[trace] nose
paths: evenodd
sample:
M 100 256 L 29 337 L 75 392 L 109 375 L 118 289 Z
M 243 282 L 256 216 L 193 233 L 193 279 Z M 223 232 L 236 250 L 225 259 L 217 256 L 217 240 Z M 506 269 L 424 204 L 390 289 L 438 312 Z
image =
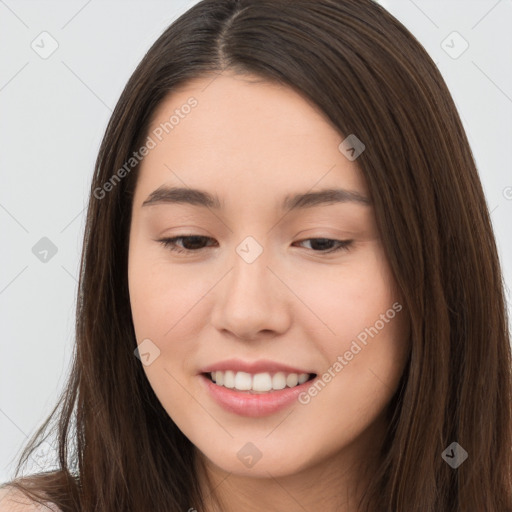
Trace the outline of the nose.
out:
M 213 307 L 211 320 L 214 327 L 224 334 L 231 333 L 234 337 L 246 340 L 254 340 L 262 338 L 274 337 L 287 331 L 290 326 L 291 319 L 292 295 L 283 282 L 287 282 L 285 276 L 279 276 L 280 272 L 272 267 L 280 267 L 271 263 L 264 252 L 253 262 L 249 263 L 236 253 L 231 261 L 232 268 L 216 288 L 216 295 Z

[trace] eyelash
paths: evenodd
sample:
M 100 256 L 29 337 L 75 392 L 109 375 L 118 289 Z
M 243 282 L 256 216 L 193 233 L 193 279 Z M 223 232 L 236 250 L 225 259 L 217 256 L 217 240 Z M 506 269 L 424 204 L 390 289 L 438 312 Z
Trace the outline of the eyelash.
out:
M 209 237 L 198 235 L 184 235 L 171 238 L 166 238 L 158 240 L 165 248 L 177 253 L 192 253 L 201 251 L 204 247 L 197 249 L 188 249 L 177 246 L 175 242 L 178 240 L 192 238 L 213 240 Z M 316 238 L 310 238 L 298 241 L 301 242 L 312 240 L 319 240 L 338 243 L 338 247 L 324 251 L 313 251 L 322 254 L 328 254 L 343 251 L 348 251 L 354 240 L 337 240 L 319 237 Z

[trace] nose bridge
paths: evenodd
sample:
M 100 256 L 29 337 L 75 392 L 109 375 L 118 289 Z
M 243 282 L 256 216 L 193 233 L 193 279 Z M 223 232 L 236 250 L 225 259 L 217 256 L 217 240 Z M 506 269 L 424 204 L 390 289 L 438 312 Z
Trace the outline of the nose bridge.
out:
M 267 267 L 272 265 L 271 251 L 266 249 L 254 236 L 247 236 L 235 247 L 235 252 L 229 260 L 231 270 L 226 277 L 225 281 L 221 288 L 214 308 L 213 319 L 216 328 L 222 330 L 226 329 L 241 337 L 252 338 L 261 330 L 270 330 L 279 331 L 286 327 L 287 318 L 285 305 L 278 302 L 283 300 L 282 292 L 277 289 L 281 284 Z
M 255 237 L 248 235 L 235 247 L 235 254 L 231 261 L 233 268 L 229 281 L 230 292 L 242 296 L 246 296 L 251 300 L 261 299 L 261 295 L 265 296 L 269 291 L 269 278 L 271 273 L 267 267 L 270 261 L 270 253 L 269 249 L 264 247 Z M 237 297 L 238 301 L 242 297 Z

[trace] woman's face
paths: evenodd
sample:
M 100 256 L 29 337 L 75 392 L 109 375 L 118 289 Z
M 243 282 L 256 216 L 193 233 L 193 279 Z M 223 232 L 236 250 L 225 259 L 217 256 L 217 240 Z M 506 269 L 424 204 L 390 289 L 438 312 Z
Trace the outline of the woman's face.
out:
M 340 456 L 357 462 L 384 428 L 383 411 L 397 388 L 408 354 L 408 322 L 382 247 L 368 191 L 353 151 L 339 148 L 342 138 L 320 111 L 293 90 L 259 80 L 251 75 L 220 75 L 191 81 L 160 104 L 152 122 L 134 196 L 129 249 L 129 289 L 136 337 L 147 378 L 169 416 L 200 451 L 209 465 L 236 474 L 268 477 L 289 475 Z M 340 193 L 323 196 L 313 195 L 328 189 L 341 189 Z M 205 375 L 212 370 L 216 384 Z M 302 382 L 315 373 L 314 380 Z

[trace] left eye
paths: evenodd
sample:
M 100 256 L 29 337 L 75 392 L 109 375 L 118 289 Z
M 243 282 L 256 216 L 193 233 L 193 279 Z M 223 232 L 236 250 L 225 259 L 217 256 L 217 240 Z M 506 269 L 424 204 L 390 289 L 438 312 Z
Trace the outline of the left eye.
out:
M 309 238 L 311 239 L 306 239 L 299 242 L 310 242 L 311 247 L 315 246 L 321 249 L 323 248 L 325 250 L 315 251 L 313 252 L 318 252 L 329 253 L 338 251 L 343 250 L 347 250 L 351 245 L 353 241 L 351 240 L 337 240 L 325 238 Z M 338 244 L 333 247 L 331 246 L 334 244 Z
M 212 238 L 204 236 L 194 235 L 189 235 L 157 240 L 165 247 L 171 250 L 179 253 L 188 252 L 197 252 L 202 249 L 205 248 L 203 242 L 209 240 L 213 240 Z M 311 238 L 302 240 L 296 243 L 312 241 L 311 245 L 321 249 L 319 250 L 314 250 L 314 252 L 330 253 L 342 250 L 348 250 L 354 240 L 337 240 L 325 238 Z M 184 242 L 182 247 L 176 244 L 177 240 L 182 240 Z M 331 244 L 337 244 L 333 248 Z

